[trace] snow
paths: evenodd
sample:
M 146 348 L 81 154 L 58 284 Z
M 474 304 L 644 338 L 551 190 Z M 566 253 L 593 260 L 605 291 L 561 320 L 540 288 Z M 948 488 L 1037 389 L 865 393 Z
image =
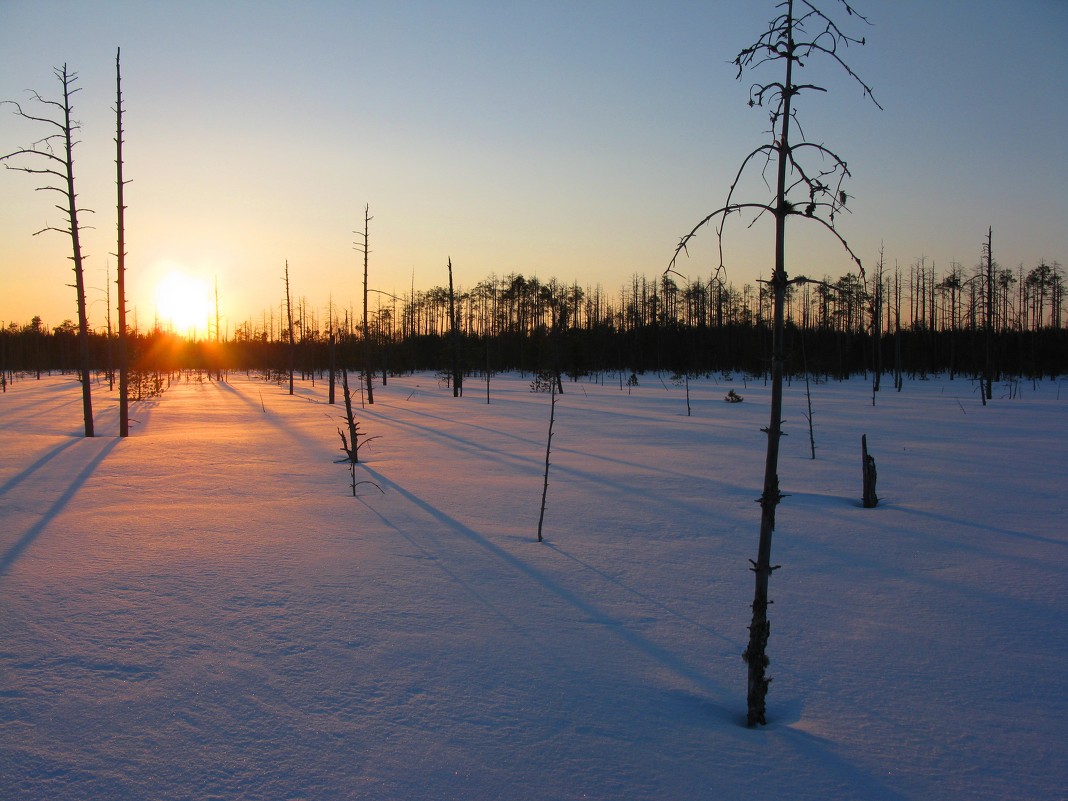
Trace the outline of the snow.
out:
M 550 401 L 519 375 L 494 376 L 487 405 L 484 383 L 470 378 L 463 399 L 426 374 L 391 379 L 357 415 L 369 442 L 358 468 L 355 499 L 336 430 L 343 405 L 327 406 L 325 383 L 298 382 L 296 395 L 239 374 L 222 383 L 182 379 L 158 399 L 132 405 L 132 437 L 118 440 L 116 395 L 96 385 L 97 439 L 81 438 L 79 390 L 69 377 L 17 380 L 0 402 L 0 799 L 1062 799 L 1068 797 L 1068 525 L 1068 382 L 1021 382 L 1014 398 L 1004 386 L 986 408 L 967 380 L 908 381 L 900 394 L 885 384 L 873 408 L 868 381 L 812 384 L 817 460 L 810 458 L 803 381 L 787 387 L 778 523 L 773 550 L 768 726 L 745 728 L 745 649 L 758 525 L 768 388 L 738 375 L 690 382 L 692 416 L 687 416 L 684 389 L 651 373 L 621 391 L 617 380 L 567 382 L 557 404 L 544 543 L 535 542 Z M 878 463 L 880 506 L 861 508 L 860 434 Z M 746 401 L 722 402 L 731 387 Z

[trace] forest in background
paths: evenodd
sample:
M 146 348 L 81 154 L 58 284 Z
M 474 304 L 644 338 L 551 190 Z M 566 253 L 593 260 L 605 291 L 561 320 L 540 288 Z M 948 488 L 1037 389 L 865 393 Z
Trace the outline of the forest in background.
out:
M 478 375 L 509 370 L 558 372 L 572 376 L 603 372 L 640 374 L 649 371 L 694 375 L 737 371 L 759 377 L 769 368 L 771 297 L 765 283 L 746 284 L 740 289 L 717 278 L 690 281 L 668 273 L 652 278 L 636 275 L 616 292 L 512 274 L 490 277 L 465 290 L 436 287 L 399 297 L 376 291 L 377 304 L 369 310 L 366 339 L 359 312 L 349 308 L 315 309 L 302 297 L 292 301 L 293 338 L 291 343 L 285 302 L 225 331 L 219 320 L 207 321 L 208 337 L 186 338 L 157 323 L 132 331 L 132 370 L 147 373 L 190 369 L 322 374 L 331 368 L 371 368 L 375 373 L 398 374 L 421 370 L 450 370 L 456 352 L 463 374 Z M 786 300 L 788 373 L 844 377 L 869 371 L 914 377 L 935 373 L 978 375 L 986 363 L 988 347 L 995 372 L 1015 377 L 1068 374 L 1068 335 L 1065 331 L 1063 270 L 1058 263 L 1042 263 L 1028 271 L 978 265 L 969 272 L 957 264 L 941 275 L 921 259 L 907 270 L 875 268 L 867 277 L 854 273 L 791 285 Z M 5 372 L 77 371 L 77 326 L 69 319 L 51 329 L 37 316 L 27 324 L 10 323 L 0 330 L 0 368 Z M 116 365 L 117 335 L 107 327 L 91 333 L 91 364 L 95 371 L 111 372 Z

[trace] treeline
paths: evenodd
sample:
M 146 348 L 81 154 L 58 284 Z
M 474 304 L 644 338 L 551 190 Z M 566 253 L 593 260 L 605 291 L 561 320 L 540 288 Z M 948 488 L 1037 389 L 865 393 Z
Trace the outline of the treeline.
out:
M 387 374 L 451 368 L 455 347 L 464 373 L 552 370 L 575 376 L 601 372 L 659 372 L 701 374 L 726 371 L 760 375 L 769 367 L 770 303 L 762 283 L 738 289 L 717 280 L 679 282 L 670 276 L 635 277 L 617 293 L 513 275 L 485 280 L 470 290 L 454 293 L 451 320 L 448 288 L 436 288 L 393 299 L 371 311 L 366 339 L 352 313 L 319 315 L 304 302 L 295 305 L 294 341 L 279 317 L 265 313 L 259 324 L 244 322 L 231 337 L 192 341 L 160 329 L 132 333 L 131 370 L 166 373 L 182 369 L 288 371 L 291 365 L 302 374 L 322 374 L 332 365 Z M 908 273 L 877 270 L 866 280 L 854 274 L 792 286 L 787 308 L 787 372 L 844 377 L 873 370 L 914 376 L 935 373 L 978 375 L 990 361 L 995 371 L 1016 377 L 1068 374 L 1068 335 L 1063 325 L 1063 280 L 1059 265 L 1042 264 L 1030 271 L 964 274 L 958 267 L 939 277 L 920 260 Z M 10 324 L 0 332 L 0 368 L 6 371 L 76 371 L 78 361 L 76 325 L 68 321 L 50 330 L 36 317 L 27 325 Z M 118 349 L 115 338 L 99 332 L 90 337 L 90 361 L 95 371 L 115 369 Z
M 849 273 L 836 279 L 826 276 L 788 287 L 785 312 L 787 321 L 805 329 L 817 328 L 861 332 L 878 326 L 884 333 L 917 327 L 939 330 L 977 329 L 984 326 L 989 302 L 994 329 L 1024 331 L 1064 326 L 1064 276 L 1060 264 L 1043 262 L 1026 273 L 1022 265 L 1014 271 L 979 264 L 969 272 L 956 263 L 943 275 L 920 259 L 907 270 L 876 267 L 870 276 Z M 653 279 L 636 275 L 616 292 L 606 292 L 601 286 L 585 287 L 512 274 L 502 277 L 491 276 L 470 289 L 453 292 L 457 328 L 465 335 L 481 336 L 512 332 L 532 333 L 558 319 L 562 326 L 587 330 L 606 327 L 622 332 L 643 328 L 748 326 L 771 318 L 771 293 L 762 281 L 740 287 L 717 279 L 693 280 L 663 274 Z M 397 341 L 450 332 L 450 288 L 441 286 L 396 297 L 374 290 L 380 303 L 367 313 L 375 338 Z M 324 338 L 329 330 L 357 328 L 356 313 L 332 310 L 324 315 L 301 299 L 293 304 L 301 338 Z M 280 301 L 279 308 L 265 310 L 259 320 L 248 320 L 237 326 L 236 339 L 283 339 L 286 315 Z

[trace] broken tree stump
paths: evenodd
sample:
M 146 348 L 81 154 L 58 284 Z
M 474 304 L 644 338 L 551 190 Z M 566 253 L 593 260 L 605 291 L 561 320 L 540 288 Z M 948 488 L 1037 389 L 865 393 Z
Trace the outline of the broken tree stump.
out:
M 877 472 L 874 458 L 868 453 L 866 441 L 866 435 L 862 435 L 862 462 L 863 496 L 862 500 L 864 508 L 875 508 L 879 500 L 876 494 L 876 488 Z

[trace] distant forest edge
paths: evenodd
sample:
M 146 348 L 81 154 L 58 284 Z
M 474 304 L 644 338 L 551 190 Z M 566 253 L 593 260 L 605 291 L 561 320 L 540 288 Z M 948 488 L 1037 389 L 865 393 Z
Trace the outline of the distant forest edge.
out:
M 452 369 L 454 349 L 467 376 L 510 370 L 557 372 L 574 377 L 601 372 L 704 374 L 735 371 L 763 375 L 769 365 L 771 300 L 764 283 L 737 288 L 714 279 L 681 283 L 667 274 L 652 280 L 637 275 L 617 293 L 514 275 L 486 280 L 454 295 L 451 320 L 449 288 L 437 287 L 400 297 L 379 293 L 378 306 L 369 312 L 368 337 L 352 311 L 333 309 L 325 314 L 295 300 L 292 343 L 284 304 L 223 333 L 217 320 L 206 338 L 186 338 L 157 325 L 131 334 L 131 369 L 144 373 L 186 369 L 321 373 L 333 366 L 389 374 Z M 866 280 L 855 274 L 791 286 L 786 306 L 787 373 L 843 377 L 871 371 L 919 376 L 936 373 L 979 375 L 990 361 L 996 373 L 1027 377 L 1068 375 L 1068 337 L 1064 325 L 1063 273 L 1059 264 L 1041 264 L 1029 272 L 998 269 L 993 282 L 980 267 L 968 276 L 959 266 L 940 277 L 920 261 L 905 278 L 899 270 Z M 24 326 L 12 322 L 0 330 L 0 370 L 4 372 L 78 371 L 77 326 L 68 319 L 50 330 L 37 316 Z M 107 371 L 116 368 L 117 335 L 99 329 L 90 336 L 92 370 Z

